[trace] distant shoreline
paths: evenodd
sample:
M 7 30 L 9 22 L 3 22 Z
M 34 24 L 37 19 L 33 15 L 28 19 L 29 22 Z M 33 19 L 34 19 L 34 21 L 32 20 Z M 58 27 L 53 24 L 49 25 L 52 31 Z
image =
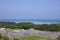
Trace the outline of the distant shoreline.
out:
M 60 23 L 60 20 L 58 19 L 0 19 L 0 22 L 17 22 L 15 23 L 24 22 L 30 22 L 36 24 L 56 24 Z
M 16 23 L 25 22 L 30 22 L 34 24 L 59 24 L 60 22 L 44 22 L 32 21 L 15 21 Z

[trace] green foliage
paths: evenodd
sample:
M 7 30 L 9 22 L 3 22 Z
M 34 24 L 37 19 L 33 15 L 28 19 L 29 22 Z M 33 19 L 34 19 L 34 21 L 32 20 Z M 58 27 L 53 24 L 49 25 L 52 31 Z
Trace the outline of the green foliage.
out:
M 9 40 L 9 38 L 8 37 L 4 37 L 1 39 L 5 40 Z
M 2 35 L 0 33 L 0 39 L 2 39 Z
M 31 28 L 33 24 L 29 22 L 21 22 L 23 23 L 19 23 L 17 24 L 18 28 L 23 29 L 27 29 Z
M 28 22 L 22 22 L 18 23 L 12 22 L 0 22 L 0 28 L 3 27 L 13 29 L 28 29 L 32 28 L 37 30 L 48 31 L 60 31 L 60 23 L 56 24 L 35 24 Z
M 20 40 L 18 38 L 14 38 L 13 40 Z

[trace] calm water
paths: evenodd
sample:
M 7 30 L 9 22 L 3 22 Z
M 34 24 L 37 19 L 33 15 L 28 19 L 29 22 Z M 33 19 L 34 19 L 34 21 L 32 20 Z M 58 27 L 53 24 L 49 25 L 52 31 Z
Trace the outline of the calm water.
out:
M 22 22 L 30 22 L 36 24 L 53 24 L 60 23 L 60 20 L 18 20 L 14 21 L 17 23 Z
M 36 24 L 53 24 L 60 23 L 60 22 L 48 22 L 44 21 L 46 22 L 40 21 L 41 22 L 37 21 L 15 21 L 16 23 L 23 22 L 30 22 Z
M 9 22 L 17 22 L 15 23 L 24 22 L 30 22 L 36 24 L 51 24 L 60 23 L 60 22 L 59 18 L 58 20 L 56 19 L 50 20 L 52 19 L 48 20 L 42 19 L 44 20 L 40 19 L 42 20 L 34 19 L 36 20 L 28 19 L 22 19 L 24 20 L 20 19 L 22 20 L 14 19 L 15 20 L 9 19 L 3 19 L 5 20 L 0 20 L 0 21 Z

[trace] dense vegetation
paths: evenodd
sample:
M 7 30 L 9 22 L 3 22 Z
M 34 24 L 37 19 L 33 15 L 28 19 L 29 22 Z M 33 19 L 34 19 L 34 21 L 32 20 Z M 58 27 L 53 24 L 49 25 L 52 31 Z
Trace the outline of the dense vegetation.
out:
M 18 29 L 27 29 L 32 28 L 37 30 L 48 31 L 60 31 L 60 24 L 59 23 L 57 24 L 35 24 L 28 22 L 14 23 L 16 22 L 0 22 L 0 28 L 5 27 L 5 28 Z

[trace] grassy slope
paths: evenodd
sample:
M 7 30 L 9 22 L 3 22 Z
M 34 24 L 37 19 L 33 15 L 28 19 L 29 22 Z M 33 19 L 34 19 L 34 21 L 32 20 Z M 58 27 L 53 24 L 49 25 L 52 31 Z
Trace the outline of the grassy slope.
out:
M 33 37 L 24 38 L 20 38 L 16 40 L 51 40 L 53 39 L 43 38 L 32 36 Z M 8 39 L 11 40 L 12 40 L 12 39 Z M 1 40 L 3 40 L 2 38 Z M 5 38 L 5 40 L 6 40 L 6 39 Z M 13 39 L 13 40 L 14 40 L 15 39 Z
M 21 40 L 53 40 L 51 39 L 43 38 L 32 36 L 33 37 L 24 38 L 18 39 Z
M 23 40 L 49 40 L 47 39 L 36 37 L 29 37 L 31 38 L 26 38 Z

